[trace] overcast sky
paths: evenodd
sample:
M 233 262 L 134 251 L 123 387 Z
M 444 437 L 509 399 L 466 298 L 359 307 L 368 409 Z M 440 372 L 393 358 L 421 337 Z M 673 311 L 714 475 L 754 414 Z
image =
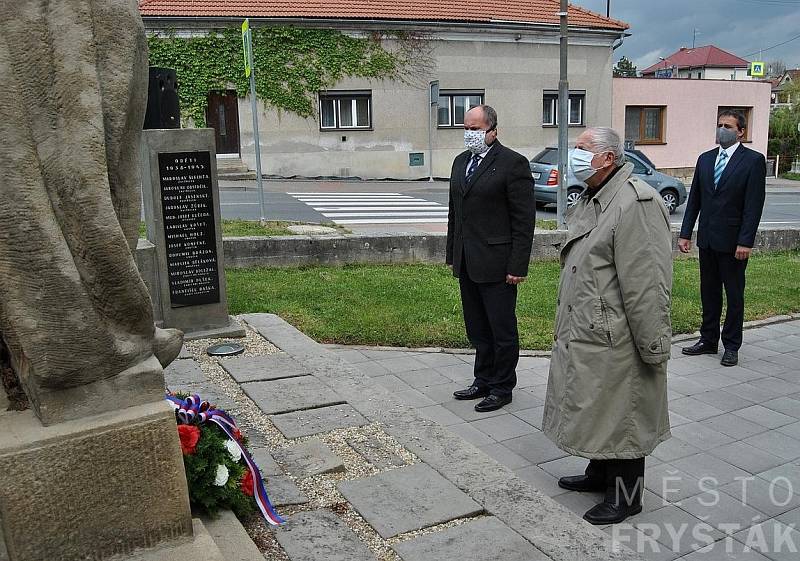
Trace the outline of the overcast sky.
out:
M 696 46 L 713 45 L 751 61 L 759 59 L 759 49 L 766 49 L 761 55 L 763 61 L 783 60 L 789 68 L 800 68 L 800 37 L 784 45 L 766 51 L 767 48 L 800 35 L 800 0 L 611 0 L 611 17 L 628 22 L 631 35 L 614 54 L 615 61 L 624 55 L 633 61 L 639 71 L 659 61 L 658 57 L 672 54 L 682 46 L 691 47 L 694 27 L 698 29 Z M 573 3 L 605 15 L 607 0 L 573 0 Z

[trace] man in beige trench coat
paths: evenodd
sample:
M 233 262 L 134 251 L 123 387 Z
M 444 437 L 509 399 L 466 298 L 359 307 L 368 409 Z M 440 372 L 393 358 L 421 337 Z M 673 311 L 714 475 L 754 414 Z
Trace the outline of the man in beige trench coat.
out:
M 570 155 L 570 167 L 577 178 L 588 184 L 585 193 L 567 215 L 568 236 L 560 255 L 561 274 L 553 348 L 542 430 L 562 450 L 591 460 L 584 475 L 560 478 L 558 485 L 571 491 L 605 492 L 605 500 L 583 515 L 588 522 L 600 525 L 615 523 L 641 511 L 645 456 L 670 436 L 666 379 L 671 340 L 672 243 L 668 214 L 656 190 L 632 176 L 632 164 L 624 162 L 624 149 L 618 133 L 608 128 L 592 128 L 580 135 Z

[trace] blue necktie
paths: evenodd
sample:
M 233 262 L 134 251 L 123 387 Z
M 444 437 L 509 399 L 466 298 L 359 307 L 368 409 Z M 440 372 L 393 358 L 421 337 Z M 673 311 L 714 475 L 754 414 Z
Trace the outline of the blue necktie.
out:
M 717 187 L 722 174 L 725 168 L 725 164 L 728 158 L 727 152 L 722 151 L 716 164 L 714 171 L 714 184 L 715 188 Z
M 466 180 L 469 181 L 474 174 L 478 167 L 480 163 L 481 157 L 480 155 L 474 155 L 471 162 L 466 175 Z

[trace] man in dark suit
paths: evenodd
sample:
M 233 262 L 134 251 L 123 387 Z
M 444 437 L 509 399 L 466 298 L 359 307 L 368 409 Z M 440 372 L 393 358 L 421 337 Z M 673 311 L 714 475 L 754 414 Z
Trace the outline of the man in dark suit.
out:
M 738 351 L 741 346 L 744 311 L 745 270 L 751 253 L 764 205 L 766 168 L 764 156 L 742 145 L 747 122 L 740 112 L 725 110 L 718 117 L 717 140 L 719 148 L 703 153 L 698 159 L 678 243 L 681 252 L 690 252 L 692 232 L 699 213 L 697 244 L 699 249 L 701 297 L 703 313 L 700 341 L 681 351 L 687 355 L 714 354 L 718 352 L 723 286 L 727 297 L 727 308 L 721 336 L 725 350 L 721 362 L 724 367 L 738 364 Z
M 528 161 L 525 157 L 503 146 L 497 139 L 497 114 L 491 107 L 483 105 L 471 109 L 465 116 L 464 122 L 466 151 L 455 158 L 451 172 L 446 261 L 459 281 L 467 336 L 476 350 L 473 384 L 453 394 L 456 399 L 465 400 L 485 398 L 474 407 L 479 412 L 493 411 L 511 402 L 519 354 L 519 341 L 515 309 L 518 284 L 524 281 L 528 271 L 535 221 L 535 206 L 533 196 L 533 182 Z

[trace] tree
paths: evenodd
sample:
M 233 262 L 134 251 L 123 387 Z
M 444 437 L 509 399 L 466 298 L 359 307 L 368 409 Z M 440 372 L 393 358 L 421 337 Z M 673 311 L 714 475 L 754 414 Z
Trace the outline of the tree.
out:
M 638 73 L 637 68 L 627 57 L 623 56 L 613 68 L 613 75 L 616 77 L 637 77 Z
M 774 60 L 770 61 L 766 64 L 767 74 L 770 77 L 777 78 L 782 76 L 786 71 L 786 65 L 784 61 L 779 59 Z
M 770 117 L 768 151 L 769 155 L 781 155 L 780 169 L 781 173 L 788 171 L 794 159 L 800 155 L 800 131 L 798 131 L 798 123 L 800 123 L 800 81 L 787 84 L 786 90 L 790 93 L 794 104 L 789 107 L 782 107 L 771 112 Z

